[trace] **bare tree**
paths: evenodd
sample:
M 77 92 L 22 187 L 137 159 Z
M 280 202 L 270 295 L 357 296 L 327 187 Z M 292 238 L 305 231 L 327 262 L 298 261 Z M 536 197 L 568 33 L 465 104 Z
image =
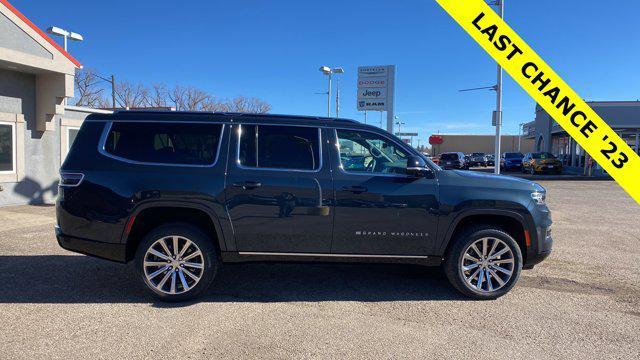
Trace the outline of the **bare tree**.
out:
M 134 84 L 128 81 L 122 81 L 116 83 L 116 94 L 117 100 L 120 106 L 129 108 L 138 107 L 142 107 L 146 106 L 149 93 L 149 89 L 140 84 Z
M 175 86 L 168 93 L 168 97 L 178 111 L 203 111 L 210 109 L 212 102 L 212 97 L 204 91 L 194 87 L 189 87 Z
M 153 107 L 167 107 L 169 100 L 169 92 L 164 84 L 154 84 L 152 88 L 149 90 L 146 101 L 147 105 Z
M 103 97 L 102 93 L 105 89 L 100 86 L 100 80 L 95 75 L 93 70 L 89 69 L 82 69 L 77 72 L 74 78 L 75 86 L 77 93 L 75 100 L 75 106 L 99 107 Z
M 232 112 L 249 113 L 268 113 L 271 109 L 271 105 L 264 101 L 257 98 L 248 98 L 244 96 L 240 96 L 233 99 L 229 104 Z

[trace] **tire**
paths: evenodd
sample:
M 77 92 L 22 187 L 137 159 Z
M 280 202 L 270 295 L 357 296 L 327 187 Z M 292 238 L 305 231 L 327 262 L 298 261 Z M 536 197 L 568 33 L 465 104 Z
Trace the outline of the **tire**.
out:
M 147 234 L 140 243 L 136 252 L 135 263 L 136 270 L 146 288 L 157 298 L 163 301 L 172 302 L 186 301 L 195 298 L 208 289 L 216 274 L 219 263 L 219 259 L 211 238 L 195 226 L 183 223 L 170 223 L 158 227 Z M 176 254 L 174 247 L 174 237 L 178 239 L 177 255 L 182 254 L 181 261 L 167 256 L 168 251 L 172 256 Z M 160 241 L 165 241 L 163 247 Z M 165 256 L 163 258 L 155 254 Z M 147 262 L 145 267 L 145 258 Z
M 499 228 L 494 226 L 485 225 L 471 228 L 456 238 L 452 247 L 446 255 L 443 267 L 445 273 L 451 284 L 464 295 L 474 299 L 485 300 L 491 300 L 503 296 L 513 288 L 518 280 L 522 269 L 522 255 L 519 245 L 511 236 Z M 462 266 L 471 266 L 476 263 L 466 257 L 467 252 L 474 254 L 479 258 L 481 254 L 472 250 L 471 245 L 481 243 L 487 238 L 487 255 L 492 249 L 494 256 L 508 247 L 509 251 L 493 259 L 497 264 L 488 260 L 484 261 L 484 265 L 477 266 L 465 273 Z M 495 249 L 492 248 L 493 244 L 491 240 L 498 241 Z M 488 282 L 485 277 L 488 272 L 490 278 Z M 476 246 L 482 253 L 484 248 Z M 476 286 L 480 281 L 480 287 Z M 477 275 L 473 276 L 475 271 Z M 482 280 L 480 277 L 482 272 Z

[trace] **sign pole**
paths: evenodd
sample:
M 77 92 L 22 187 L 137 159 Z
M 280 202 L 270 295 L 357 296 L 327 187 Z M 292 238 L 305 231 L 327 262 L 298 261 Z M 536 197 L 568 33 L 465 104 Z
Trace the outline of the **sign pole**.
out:
M 495 148 L 494 171 L 495 174 L 500 174 L 501 136 L 502 114 L 502 79 L 503 75 L 502 68 L 498 63 L 497 69 L 496 102 L 496 121 L 495 144 Z M 499 4 L 499 15 L 502 19 L 504 16 L 504 0 L 498 0 Z
M 389 65 L 387 70 L 388 74 L 387 89 L 387 131 L 393 135 L 394 106 L 395 98 L 394 90 L 395 88 L 395 65 Z

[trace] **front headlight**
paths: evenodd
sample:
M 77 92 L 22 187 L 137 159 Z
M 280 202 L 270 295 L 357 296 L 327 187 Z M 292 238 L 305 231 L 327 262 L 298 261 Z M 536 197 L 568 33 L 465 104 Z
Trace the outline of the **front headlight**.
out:
M 531 198 L 537 203 L 535 204 L 541 205 L 545 204 L 546 198 L 546 192 L 536 191 L 531 193 Z

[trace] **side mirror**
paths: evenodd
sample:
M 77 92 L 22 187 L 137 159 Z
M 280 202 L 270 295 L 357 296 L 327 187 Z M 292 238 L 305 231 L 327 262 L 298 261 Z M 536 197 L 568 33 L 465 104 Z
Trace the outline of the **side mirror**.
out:
M 407 160 L 407 166 L 406 170 L 407 174 L 419 177 L 427 177 L 432 174 L 432 170 L 427 166 L 425 161 L 423 158 L 416 156 L 410 156 Z

